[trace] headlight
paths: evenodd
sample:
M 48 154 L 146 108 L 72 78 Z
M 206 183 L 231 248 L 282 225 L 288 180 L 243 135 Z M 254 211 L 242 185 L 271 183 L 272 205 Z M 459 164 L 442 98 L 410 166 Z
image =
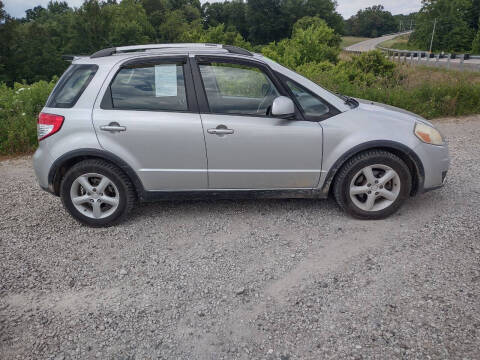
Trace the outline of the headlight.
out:
M 414 132 L 417 137 L 423 142 L 434 145 L 442 145 L 444 144 L 444 140 L 440 132 L 434 128 L 430 126 L 423 123 L 416 123 Z

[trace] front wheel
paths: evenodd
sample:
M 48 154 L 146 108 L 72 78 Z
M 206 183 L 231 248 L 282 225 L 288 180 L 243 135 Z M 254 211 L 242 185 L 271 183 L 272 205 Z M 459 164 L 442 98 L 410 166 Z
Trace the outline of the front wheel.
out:
M 409 196 L 411 189 L 411 175 L 408 167 L 399 157 L 386 151 L 378 150 L 372 150 L 358 155 L 349 160 L 341 169 L 336 177 L 334 188 L 334 195 L 340 207 L 353 217 L 364 219 L 383 219 L 395 213 Z
M 82 223 L 92 227 L 109 226 L 115 224 L 123 220 L 133 206 L 135 201 L 135 194 L 130 179 L 119 169 L 115 166 L 102 160 L 85 160 L 73 166 L 66 174 L 62 181 L 60 195 L 65 208 L 76 219 Z

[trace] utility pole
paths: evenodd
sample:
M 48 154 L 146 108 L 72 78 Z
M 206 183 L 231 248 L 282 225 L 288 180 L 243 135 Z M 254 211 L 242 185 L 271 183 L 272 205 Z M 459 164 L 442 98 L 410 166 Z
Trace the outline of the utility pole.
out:
M 413 26 L 413 19 L 411 19 L 410 32 L 412 30 Z
M 430 48 L 429 52 L 431 53 L 432 51 L 433 41 L 436 28 L 437 18 L 435 18 L 432 34 L 431 42 L 430 44 Z

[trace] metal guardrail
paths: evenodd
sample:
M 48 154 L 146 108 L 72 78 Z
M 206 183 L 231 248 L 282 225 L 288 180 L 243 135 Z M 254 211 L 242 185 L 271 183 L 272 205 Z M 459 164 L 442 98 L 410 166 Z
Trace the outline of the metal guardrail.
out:
M 374 47 L 385 53 L 389 59 L 401 62 L 409 62 L 416 65 L 422 65 L 435 66 L 460 69 L 461 70 L 467 69 L 469 70 L 480 71 L 480 55 L 464 54 L 456 54 L 452 53 L 446 54 L 437 54 L 426 51 L 418 50 L 403 50 L 383 47 L 378 44 Z M 343 49 L 344 53 L 357 54 L 365 53 L 365 50 L 348 49 L 348 47 Z M 409 33 L 411 31 L 386 35 L 383 36 L 396 35 L 400 36 Z
M 480 71 L 480 56 L 478 55 L 448 53 L 450 54 L 437 54 L 426 51 L 412 50 L 404 50 L 394 49 L 377 46 L 376 48 L 386 53 L 388 58 L 402 62 L 409 62 L 413 64 L 428 65 L 441 66 L 449 68 L 454 67 L 461 70 L 467 69 Z M 470 63 L 469 60 L 475 60 Z

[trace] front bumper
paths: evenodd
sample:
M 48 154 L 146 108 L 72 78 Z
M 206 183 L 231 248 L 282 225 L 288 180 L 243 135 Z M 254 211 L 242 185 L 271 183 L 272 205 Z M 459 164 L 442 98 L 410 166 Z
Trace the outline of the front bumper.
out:
M 450 164 L 449 150 L 447 145 L 438 146 L 422 143 L 418 144 L 414 150 L 422 162 L 424 170 L 423 188 L 419 189 L 421 193 L 437 189 L 442 187 L 445 185 Z

